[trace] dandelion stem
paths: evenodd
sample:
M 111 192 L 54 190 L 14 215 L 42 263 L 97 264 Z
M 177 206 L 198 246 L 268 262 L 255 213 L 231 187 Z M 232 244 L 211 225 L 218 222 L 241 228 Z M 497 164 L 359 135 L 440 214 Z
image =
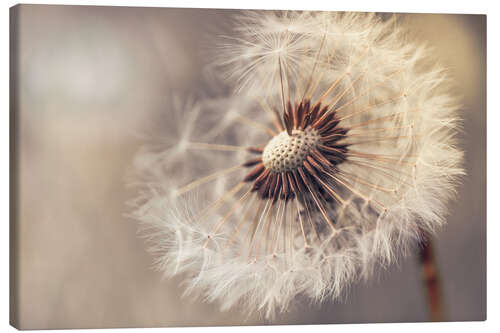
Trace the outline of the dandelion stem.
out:
M 422 268 L 423 280 L 426 290 L 430 316 L 430 320 L 435 322 L 444 320 L 442 303 L 441 300 L 442 293 L 440 279 L 435 256 L 433 243 L 431 237 L 426 232 L 422 231 L 423 237 L 421 242 L 420 255 L 420 263 Z

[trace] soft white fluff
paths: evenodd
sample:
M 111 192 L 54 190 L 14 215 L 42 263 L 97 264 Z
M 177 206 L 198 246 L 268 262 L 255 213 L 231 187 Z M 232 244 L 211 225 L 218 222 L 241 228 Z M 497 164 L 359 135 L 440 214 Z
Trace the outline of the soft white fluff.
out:
M 429 56 L 429 50 L 409 39 L 398 18 L 383 21 L 374 14 L 343 13 L 246 12 L 235 18 L 235 35 L 224 40 L 217 63 L 235 88 L 236 96 L 224 99 L 203 101 L 186 109 L 175 108 L 174 115 L 181 115 L 165 132 L 165 146 L 160 149 L 145 149 L 138 154 L 135 165 L 146 185 L 136 200 L 133 215 L 142 225 L 143 234 L 149 239 L 158 269 L 168 276 L 183 274 L 186 292 L 200 295 L 208 301 L 218 301 L 225 310 L 239 303 L 248 311 L 262 311 L 269 318 L 277 311 L 285 311 L 298 294 L 309 296 L 314 301 L 338 297 L 349 284 L 363 276 L 369 279 L 375 267 L 388 265 L 409 247 L 424 231 L 432 231 L 445 222 L 446 202 L 453 197 L 457 178 L 464 173 L 461 168 L 462 152 L 456 147 L 457 103 L 447 92 L 449 82 L 443 70 Z M 287 100 L 296 101 L 308 93 L 314 102 L 337 80 L 337 87 L 323 100 L 339 110 L 340 126 L 351 129 L 344 142 L 352 144 L 353 155 L 340 165 L 339 179 L 349 186 L 336 189 L 345 203 L 327 206 L 328 214 L 341 232 L 332 238 L 327 228 L 320 229 L 321 241 L 314 237 L 311 227 L 306 230 L 309 243 L 306 247 L 294 210 L 290 231 L 284 231 L 284 241 L 293 245 L 279 245 L 276 251 L 257 250 L 249 255 L 244 251 L 249 242 L 243 231 L 235 236 L 235 226 L 254 205 L 241 205 L 226 223 L 217 228 L 224 215 L 244 193 L 244 188 L 228 197 L 225 207 L 199 218 L 198 212 L 219 198 L 242 179 L 245 170 L 238 170 L 216 178 L 180 196 L 175 194 L 179 187 L 201 176 L 240 164 L 247 159 L 244 151 L 219 151 L 189 144 L 196 142 L 241 146 L 262 146 L 270 139 L 261 126 L 271 126 L 272 108 L 281 109 L 282 92 Z M 311 206 L 312 220 L 317 227 L 323 224 L 321 214 Z

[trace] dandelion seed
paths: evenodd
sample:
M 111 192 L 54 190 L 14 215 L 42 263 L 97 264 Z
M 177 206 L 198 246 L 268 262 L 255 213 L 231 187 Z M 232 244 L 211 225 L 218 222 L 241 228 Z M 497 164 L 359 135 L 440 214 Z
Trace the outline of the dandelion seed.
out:
M 316 301 L 338 297 L 345 287 L 362 276 L 369 277 L 375 266 L 388 264 L 424 230 L 431 231 L 444 222 L 446 202 L 452 197 L 457 177 L 463 174 L 461 167 L 462 152 L 456 147 L 455 134 L 457 104 L 446 92 L 447 81 L 442 69 L 429 65 L 428 50 L 404 39 L 405 32 L 395 19 L 383 21 L 373 14 L 336 13 L 250 12 L 237 17 L 237 34 L 223 48 L 219 65 L 227 71 L 229 80 L 235 80 L 236 96 L 226 100 L 202 101 L 196 108 L 198 118 L 182 124 L 190 129 L 182 135 L 183 150 L 205 156 L 203 166 L 210 171 L 200 177 L 195 158 L 187 159 L 181 171 L 197 177 L 180 185 L 180 179 L 148 181 L 149 192 L 133 214 L 147 228 L 146 233 L 152 243 L 152 252 L 158 255 L 158 267 L 166 274 L 185 274 L 189 292 L 202 294 L 209 301 L 219 301 L 224 310 L 241 303 L 272 318 L 276 311 L 285 311 L 298 294 L 305 295 Z M 189 201 L 194 192 L 209 200 L 207 204 L 194 211 L 199 202 Z M 232 110 L 231 102 L 238 105 L 236 114 Z M 160 167 L 168 171 L 168 161 Z

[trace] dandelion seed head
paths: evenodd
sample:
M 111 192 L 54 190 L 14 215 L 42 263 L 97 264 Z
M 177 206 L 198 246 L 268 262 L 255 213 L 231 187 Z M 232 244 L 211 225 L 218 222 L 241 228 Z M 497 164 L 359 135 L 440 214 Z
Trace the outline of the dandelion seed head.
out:
M 445 222 L 446 204 L 453 196 L 457 181 L 462 174 L 462 151 L 457 147 L 456 130 L 459 123 L 455 98 L 448 93 L 449 81 L 445 72 L 432 61 L 427 48 L 409 40 L 403 27 L 396 18 L 382 20 L 374 14 L 305 12 L 245 12 L 236 17 L 235 35 L 223 43 L 217 63 L 235 90 L 234 96 L 213 100 L 202 100 L 180 117 L 181 123 L 172 133 L 178 145 L 161 150 L 141 152 L 135 162 L 147 175 L 147 190 L 141 193 L 133 215 L 145 228 L 145 234 L 156 257 L 157 268 L 168 275 L 181 274 L 185 275 L 186 293 L 199 295 L 208 301 L 217 301 L 223 310 L 238 306 L 263 313 L 267 317 L 289 309 L 299 294 L 318 302 L 340 297 L 350 284 L 363 277 L 368 279 L 377 267 L 386 267 L 407 251 L 423 230 L 433 231 Z

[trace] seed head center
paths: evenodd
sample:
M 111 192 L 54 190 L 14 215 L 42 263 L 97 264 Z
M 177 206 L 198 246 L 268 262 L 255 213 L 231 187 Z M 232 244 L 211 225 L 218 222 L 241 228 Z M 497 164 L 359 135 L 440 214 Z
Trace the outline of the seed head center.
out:
M 277 173 L 292 171 L 298 168 L 306 157 L 311 149 L 317 146 L 320 136 L 316 130 L 312 128 L 307 128 L 304 130 L 293 129 L 291 137 L 286 131 L 281 132 L 270 140 L 264 149 L 262 157 L 264 166 L 272 171 L 272 172 Z

